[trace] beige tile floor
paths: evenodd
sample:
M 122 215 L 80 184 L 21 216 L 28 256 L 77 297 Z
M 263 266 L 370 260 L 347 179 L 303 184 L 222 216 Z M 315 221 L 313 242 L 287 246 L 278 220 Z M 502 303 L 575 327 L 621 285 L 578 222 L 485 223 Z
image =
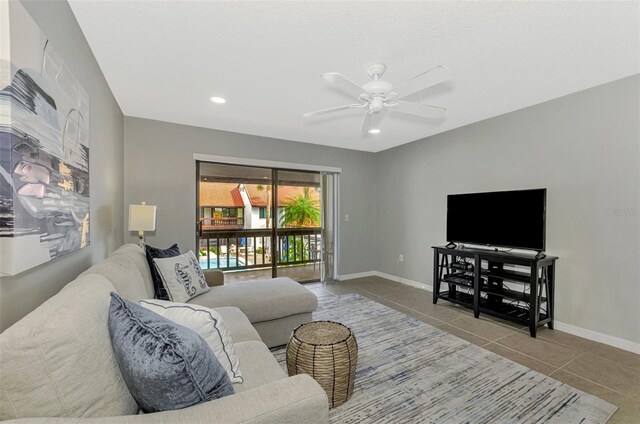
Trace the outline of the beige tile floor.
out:
M 298 281 L 320 280 L 320 266 L 318 263 L 314 268 L 313 264 L 307 264 L 305 265 L 283 267 L 278 270 L 278 277 L 288 277 Z M 272 277 L 272 272 L 270 268 L 266 269 L 259 269 L 230 272 L 225 272 L 225 282 L 230 283 L 238 283 L 260 279 L 268 279 Z
M 526 327 L 484 315 L 476 320 L 470 310 L 441 300 L 434 306 L 432 302 L 432 293 L 377 277 L 367 277 L 342 282 L 306 284 L 306 287 L 313 291 L 318 297 L 357 293 L 427 323 L 438 327 L 452 334 L 530 368 L 617 405 L 619 409 L 608 423 L 614 424 L 625 423 L 640 424 L 640 356 L 632 353 L 545 327 L 539 329 L 537 338 L 531 338 Z

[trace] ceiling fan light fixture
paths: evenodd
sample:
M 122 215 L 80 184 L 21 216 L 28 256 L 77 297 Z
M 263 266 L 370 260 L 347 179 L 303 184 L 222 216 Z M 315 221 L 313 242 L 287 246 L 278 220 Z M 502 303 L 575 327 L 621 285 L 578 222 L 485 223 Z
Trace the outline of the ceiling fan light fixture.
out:
M 214 103 L 218 104 L 222 104 L 226 103 L 226 99 L 221 97 L 214 96 L 209 99 Z
M 381 130 L 376 128 L 371 128 L 373 129 L 369 129 L 368 132 L 370 134 L 378 134 L 382 131 Z

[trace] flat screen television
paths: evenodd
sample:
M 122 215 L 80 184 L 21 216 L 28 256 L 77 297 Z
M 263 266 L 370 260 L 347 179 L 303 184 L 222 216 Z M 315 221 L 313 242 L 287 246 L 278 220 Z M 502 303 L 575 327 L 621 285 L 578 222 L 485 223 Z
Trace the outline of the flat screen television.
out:
M 491 192 L 447 195 L 447 241 L 455 243 L 467 243 L 544 251 L 545 247 L 545 223 L 546 189 L 531 189 L 525 190 Z

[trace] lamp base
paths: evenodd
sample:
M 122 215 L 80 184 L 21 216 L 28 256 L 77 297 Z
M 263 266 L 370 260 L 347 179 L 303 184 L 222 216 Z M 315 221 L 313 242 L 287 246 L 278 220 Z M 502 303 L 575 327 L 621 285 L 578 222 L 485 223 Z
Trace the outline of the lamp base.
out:
M 139 231 L 138 234 L 138 239 L 139 237 L 138 244 L 139 246 L 144 248 L 145 244 L 144 233 L 143 231 Z

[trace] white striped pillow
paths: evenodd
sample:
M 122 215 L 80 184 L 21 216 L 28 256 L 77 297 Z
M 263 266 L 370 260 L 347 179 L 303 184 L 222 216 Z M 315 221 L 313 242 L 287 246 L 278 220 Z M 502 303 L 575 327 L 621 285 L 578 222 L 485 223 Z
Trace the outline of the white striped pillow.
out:
M 226 371 L 232 383 L 243 383 L 243 378 L 239 368 L 239 361 L 229 331 L 223 323 L 221 316 L 214 310 L 198 305 L 173 302 L 155 299 L 144 299 L 139 302 L 141 306 L 154 312 L 178 324 L 191 329 L 201 336 L 208 344 L 218 360 Z

